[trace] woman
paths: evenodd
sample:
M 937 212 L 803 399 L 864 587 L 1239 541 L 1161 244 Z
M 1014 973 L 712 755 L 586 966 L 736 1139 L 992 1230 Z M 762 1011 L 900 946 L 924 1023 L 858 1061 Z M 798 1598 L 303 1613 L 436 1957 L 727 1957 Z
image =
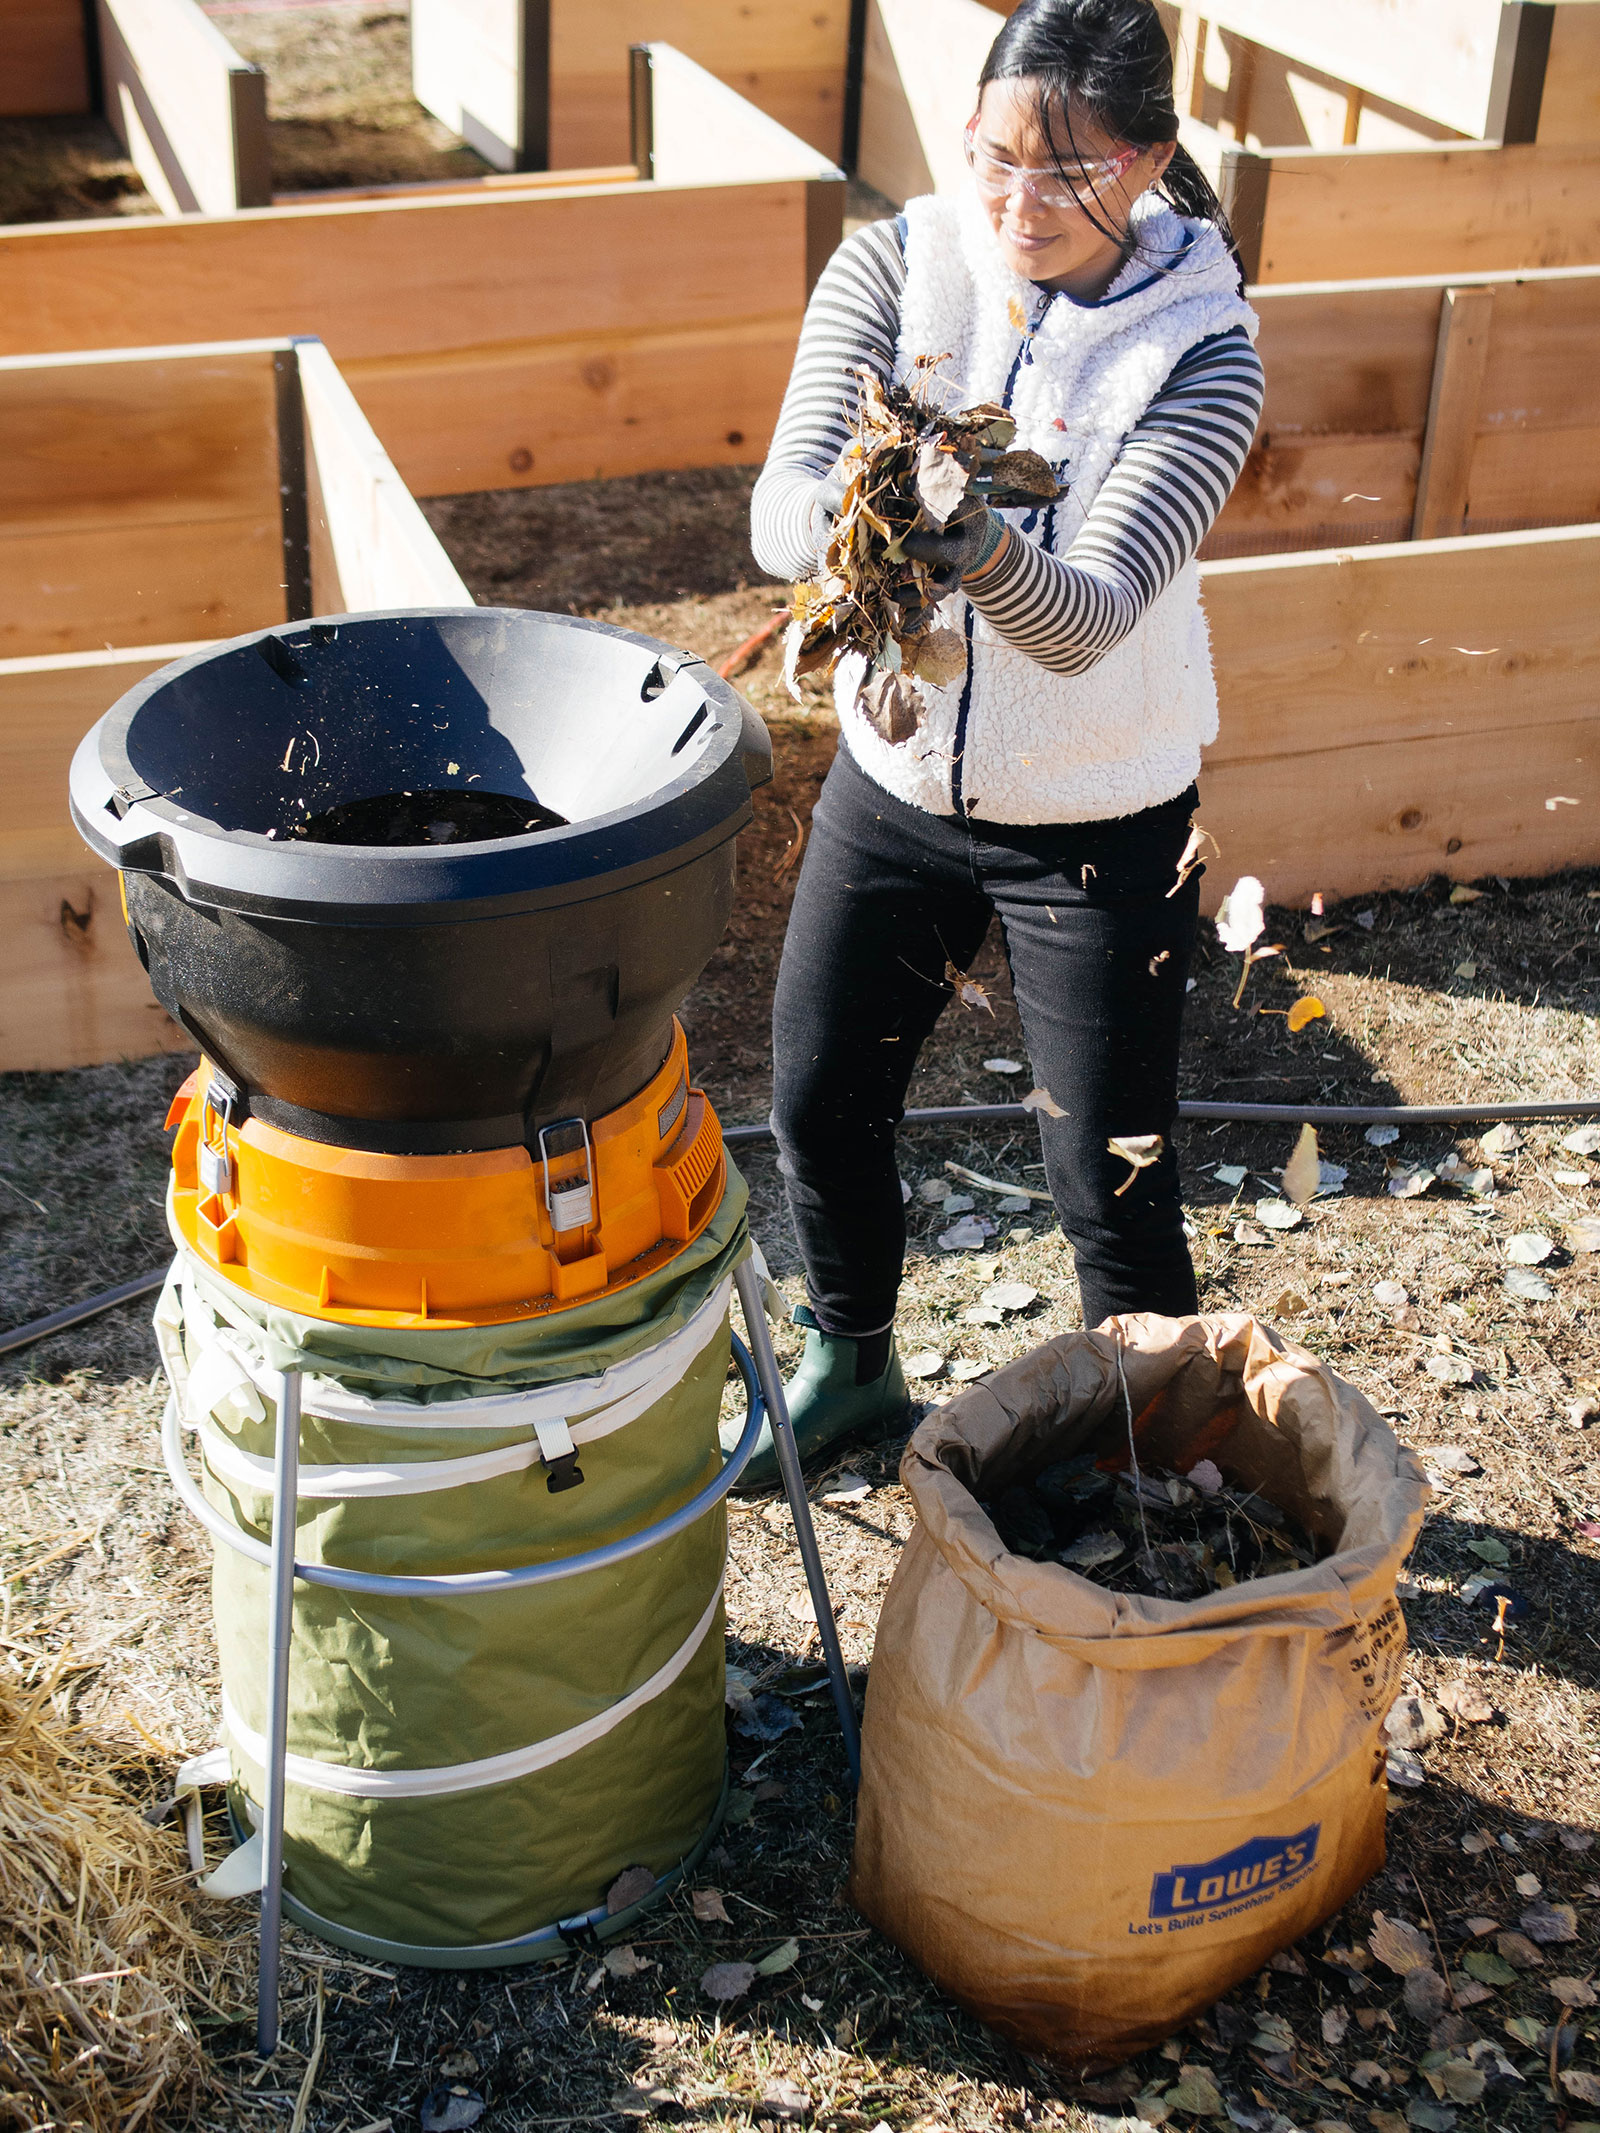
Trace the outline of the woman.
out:
M 919 682 L 919 730 L 892 746 L 856 705 L 864 662 L 847 658 L 835 679 L 842 743 L 818 801 L 783 954 L 774 1009 L 775 1135 L 809 1285 L 806 1351 L 789 1396 L 802 1454 L 900 1419 L 908 1399 L 891 1332 L 906 1236 L 893 1140 L 916 1055 L 998 911 L 1034 1078 L 1054 1101 L 1040 1120 L 1047 1180 L 1076 1261 L 1085 1325 L 1127 1311 L 1190 1313 L 1197 1305 L 1172 1148 L 1181 1019 L 1198 906 L 1198 877 L 1181 878 L 1202 746 L 1216 735 L 1216 700 L 1194 556 L 1239 474 L 1260 413 L 1262 378 L 1226 220 L 1210 187 L 1177 141 L 1170 52 L 1153 0 L 1025 0 L 995 38 L 965 141 L 972 183 L 960 197 L 928 197 L 846 239 L 822 275 L 809 307 L 773 446 L 753 497 L 753 548 L 764 569 L 795 579 L 815 574 L 862 366 L 887 379 L 932 356 L 954 406 L 1001 400 L 1017 418 L 1017 442 L 1052 461 L 1065 494 L 1047 509 L 992 511 L 907 544 L 952 587 L 937 619 L 966 637 L 966 672 L 946 688 Z M 1132 1177 L 1109 1139 L 1162 1135 L 1160 1157 Z M 747 1478 L 758 1485 L 777 1471 L 765 1444 Z

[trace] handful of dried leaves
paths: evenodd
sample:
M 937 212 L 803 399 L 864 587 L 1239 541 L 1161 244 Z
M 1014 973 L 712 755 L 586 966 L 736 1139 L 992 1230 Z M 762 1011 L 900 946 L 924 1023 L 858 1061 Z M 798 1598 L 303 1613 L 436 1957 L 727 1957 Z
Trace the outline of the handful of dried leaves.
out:
M 1037 1560 L 1058 1562 L 1110 1590 L 1178 1600 L 1308 1566 L 1318 1559 L 1315 1543 L 1280 1510 L 1258 1494 L 1242 1494 L 1229 1488 L 1215 1465 L 1202 1461 L 1187 1478 L 1152 1467 L 1135 1475 L 1104 1472 L 1086 1452 L 1046 1467 L 1026 1483 L 1013 1485 L 985 1506 L 1008 1550 Z
M 929 404 L 928 387 L 934 364 L 922 362 L 909 386 L 885 385 L 863 370 L 857 417 L 841 471 L 848 482 L 819 577 L 795 587 L 786 642 L 785 679 L 798 699 L 797 678 L 817 670 L 831 673 L 846 652 L 858 649 L 870 663 L 859 701 L 870 722 L 891 744 L 906 741 L 917 729 L 923 710 L 914 680 L 946 685 L 964 670 L 965 648 L 959 632 L 935 626 L 934 610 L 947 589 L 934 582 L 934 566 L 906 556 L 904 542 L 914 531 L 950 531 L 983 507 L 1022 508 L 1051 503 L 1062 493 L 1052 467 L 1038 452 L 1012 449 L 1016 426 L 1010 413 L 995 402 L 955 411 Z

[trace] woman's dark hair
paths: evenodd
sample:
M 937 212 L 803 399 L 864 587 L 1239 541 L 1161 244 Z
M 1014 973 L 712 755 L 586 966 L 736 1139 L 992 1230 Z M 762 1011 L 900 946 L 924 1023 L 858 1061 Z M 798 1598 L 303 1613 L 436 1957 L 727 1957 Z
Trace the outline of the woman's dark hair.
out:
M 1155 0 L 1023 0 L 997 35 L 980 75 L 979 90 L 997 80 L 1026 78 L 1039 84 L 1038 120 L 1062 175 L 1082 184 L 1085 159 L 1073 135 L 1073 111 L 1094 121 L 1108 136 L 1140 149 L 1173 142 L 1175 151 L 1158 188 L 1181 215 L 1214 224 L 1231 250 L 1235 245 L 1228 218 L 1210 183 L 1179 140 L 1171 50 Z M 1095 227 L 1119 244 L 1128 244 L 1129 232 L 1103 220 L 1087 204 L 1085 210 Z

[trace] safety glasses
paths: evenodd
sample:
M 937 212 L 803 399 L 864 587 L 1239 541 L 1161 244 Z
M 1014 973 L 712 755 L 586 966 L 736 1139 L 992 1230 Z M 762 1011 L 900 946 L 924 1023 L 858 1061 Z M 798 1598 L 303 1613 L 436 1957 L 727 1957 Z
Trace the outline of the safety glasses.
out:
M 1084 161 L 1077 175 L 1068 176 L 1054 168 L 1025 168 L 1002 161 L 982 146 L 978 137 L 979 120 L 976 113 L 964 129 L 965 153 L 980 192 L 989 198 L 1003 199 L 1019 189 L 1041 206 L 1055 209 L 1076 208 L 1097 197 L 1104 186 L 1114 183 L 1137 161 L 1141 150 L 1131 146 L 1114 157 Z

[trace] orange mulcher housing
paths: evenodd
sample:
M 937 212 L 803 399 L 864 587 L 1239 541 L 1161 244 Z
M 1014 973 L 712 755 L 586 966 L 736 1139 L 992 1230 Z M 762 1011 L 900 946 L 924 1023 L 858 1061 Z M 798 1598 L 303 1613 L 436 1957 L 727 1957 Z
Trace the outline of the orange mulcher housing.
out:
M 326 1320 L 380 1326 L 462 1326 L 529 1318 L 636 1282 L 669 1260 L 706 1227 L 722 1198 L 727 1173 L 720 1126 L 703 1092 L 689 1088 L 685 1034 L 676 1022 L 667 1061 L 637 1097 L 585 1128 L 576 1123 L 532 1154 L 525 1145 L 449 1156 L 402 1157 L 347 1149 L 294 1136 L 253 1117 L 237 1128 L 207 1101 L 211 1072 L 205 1061 L 176 1094 L 166 1124 L 176 1128 L 169 1217 L 184 1242 L 231 1283 L 266 1302 Z

